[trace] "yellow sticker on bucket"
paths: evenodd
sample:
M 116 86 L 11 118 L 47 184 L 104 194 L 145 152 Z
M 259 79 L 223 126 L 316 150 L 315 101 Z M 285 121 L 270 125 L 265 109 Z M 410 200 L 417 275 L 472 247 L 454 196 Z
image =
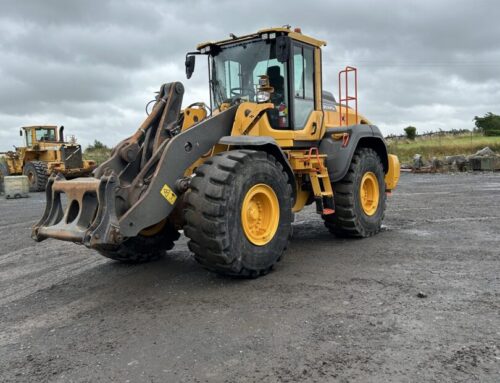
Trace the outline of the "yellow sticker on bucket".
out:
M 170 187 L 166 184 L 162 187 L 160 194 L 172 205 L 174 204 L 177 198 L 177 196 Z

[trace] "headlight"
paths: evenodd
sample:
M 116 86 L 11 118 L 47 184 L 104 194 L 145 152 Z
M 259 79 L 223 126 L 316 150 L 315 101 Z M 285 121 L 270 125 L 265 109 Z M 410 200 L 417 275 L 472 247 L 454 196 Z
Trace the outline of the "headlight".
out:
M 270 100 L 270 96 L 271 96 L 270 92 L 264 91 L 258 91 L 256 94 L 257 102 L 260 103 L 268 102 Z

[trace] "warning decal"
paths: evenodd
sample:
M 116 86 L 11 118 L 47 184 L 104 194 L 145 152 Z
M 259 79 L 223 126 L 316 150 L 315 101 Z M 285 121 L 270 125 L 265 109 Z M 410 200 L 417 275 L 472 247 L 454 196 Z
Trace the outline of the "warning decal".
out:
M 172 205 L 174 204 L 177 198 L 177 196 L 170 187 L 166 184 L 162 187 L 160 194 Z

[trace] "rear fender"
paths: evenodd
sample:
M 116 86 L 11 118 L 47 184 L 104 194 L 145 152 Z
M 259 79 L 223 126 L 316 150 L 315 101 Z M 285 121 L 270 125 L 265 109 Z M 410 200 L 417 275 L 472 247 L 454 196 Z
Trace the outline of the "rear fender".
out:
M 388 157 L 386 145 L 380 130 L 374 125 L 361 124 L 347 127 L 345 129 L 339 128 L 335 128 L 327 129 L 326 133 L 319 146 L 320 153 L 328 156 L 326 161 L 331 181 L 334 182 L 340 181 L 346 175 L 355 151 L 359 147 L 366 147 L 371 148 L 376 151 L 380 158 L 384 169 L 384 173 L 387 173 L 389 169 Z M 344 146 L 344 141 L 341 139 L 337 139 L 332 135 L 341 135 L 345 133 L 349 136 L 348 144 Z

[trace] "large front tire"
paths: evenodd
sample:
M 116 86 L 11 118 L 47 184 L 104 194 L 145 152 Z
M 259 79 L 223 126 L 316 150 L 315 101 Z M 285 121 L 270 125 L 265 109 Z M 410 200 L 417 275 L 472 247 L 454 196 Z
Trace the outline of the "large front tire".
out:
M 383 166 L 378 155 L 372 148 L 358 148 L 353 156 L 348 172 L 342 180 L 333 184 L 335 207 L 335 213 L 323 216 L 327 228 L 335 235 L 339 237 L 368 237 L 380 232 L 386 206 L 386 200 L 384 174 Z
M 287 246 L 291 235 L 292 207 L 292 191 L 287 175 L 282 166 L 274 157 L 262 151 L 248 150 L 234 150 L 219 154 L 209 159 L 197 169 L 186 197 L 185 222 L 184 232 L 190 239 L 188 245 L 198 262 L 206 268 L 221 274 L 244 277 L 257 277 L 268 273 L 281 257 Z
M 29 191 L 32 192 L 44 191 L 46 187 L 48 176 L 47 166 L 44 162 L 40 161 L 32 161 L 25 164 L 23 170 L 23 174 L 27 176 L 29 185 Z

